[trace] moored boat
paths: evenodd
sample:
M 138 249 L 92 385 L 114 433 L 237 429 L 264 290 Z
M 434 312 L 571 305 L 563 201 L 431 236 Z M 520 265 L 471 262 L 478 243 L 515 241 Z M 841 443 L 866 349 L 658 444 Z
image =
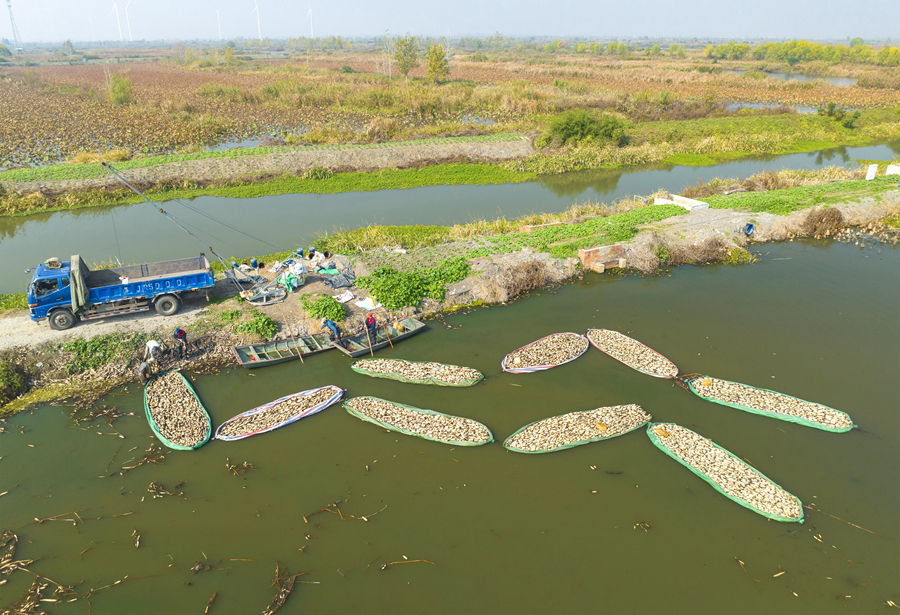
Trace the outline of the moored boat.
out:
M 241 366 L 249 369 L 277 364 L 325 351 L 333 348 L 327 334 L 322 333 L 295 337 L 278 341 L 232 347 L 232 352 Z
M 334 344 L 339 350 L 352 357 L 360 357 L 408 338 L 424 330 L 425 324 L 414 318 L 403 318 L 391 323 L 379 324 L 374 333 L 374 340 L 369 340 L 368 332 L 342 337 L 342 345 Z

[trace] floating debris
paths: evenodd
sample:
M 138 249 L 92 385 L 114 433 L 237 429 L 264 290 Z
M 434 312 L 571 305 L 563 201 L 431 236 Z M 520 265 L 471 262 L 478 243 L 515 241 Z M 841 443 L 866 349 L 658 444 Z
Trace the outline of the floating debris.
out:
M 231 464 L 230 458 L 226 458 L 226 467 L 235 477 L 239 476 L 245 472 L 249 470 L 257 470 L 257 467 L 250 463 L 245 461 L 240 464 Z
M 703 376 L 685 379 L 688 389 L 702 398 L 712 402 L 753 413 L 824 430 L 835 432 L 846 432 L 854 429 L 854 424 L 847 414 L 829 407 L 765 389 L 760 389 L 739 383 Z
M 529 373 L 546 370 L 572 361 L 582 355 L 589 347 L 588 341 L 584 336 L 573 333 L 558 333 L 552 334 L 525 346 L 507 355 L 502 362 L 503 370 L 512 373 Z
M 518 430 L 504 442 L 504 447 L 515 452 L 532 453 L 541 453 L 557 451 L 625 434 L 646 424 L 653 418 L 638 405 L 632 404 L 569 413 L 534 422 Z
M 803 522 L 803 512 L 800 500 L 779 486 L 750 465 L 697 433 L 672 423 L 655 423 L 648 426 L 647 433 L 653 443 L 664 452 L 678 461 L 709 483 L 718 491 L 739 504 L 771 519 L 789 522 Z
M 165 460 L 166 454 L 157 443 L 153 442 L 142 457 L 135 461 L 133 465 L 127 466 L 123 466 L 118 475 L 122 476 L 131 470 L 146 464 L 162 465 Z
M 151 482 L 148 487 L 147 491 L 152 494 L 153 498 L 160 498 L 166 496 L 173 496 L 184 497 L 182 492 L 171 492 L 166 490 L 162 484 L 155 482 Z
M 44 613 L 40 608 L 42 602 L 49 600 L 44 597 L 43 593 L 49 585 L 41 580 L 43 578 L 39 577 L 34 579 L 30 588 L 19 598 L 3 610 L 0 615 L 39 615 Z
M 439 442 L 464 446 L 475 446 L 493 442 L 493 437 L 489 429 L 482 424 L 471 419 L 449 415 L 425 409 L 421 409 L 373 397 L 355 397 L 343 403 L 344 407 L 353 415 L 391 430 Z
M 603 352 L 616 359 L 635 370 L 658 378 L 675 378 L 678 374 L 678 368 L 670 361 L 654 350 L 639 342 L 619 332 L 603 329 L 589 329 L 586 336 L 594 346 Z
M 278 590 L 268 607 L 263 611 L 262 615 L 271 615 L 281 608 L 293 590 L 297 577 L 307 574 L 307 572 L 291 574 L 286 571 L 282 574 L 281 569 L 280 562 L 276 562 L 276 572 L 272 582 L 273 586 L 277 586 Z
M 231 418 L 216 429 L 215 439 L 229 441 L 237 440 L 270 431 L 321 411 L 339 400 L 343 394 L 343 390 L 338 387 L 330 385 L 289 395 Z
M 351 364 L 351 369 L 359 373 L 374 377 L 391 379 L 409 383 L 462 387 L 471 386 L 483 380 L 484 376 L 478 371 L 472 368 L 431 362 L 417 362 L 395 359 L 362 359 Z
M 147 417 L 151 427 L 161 441 L 169 447 L 178 450 L 193 450 L 205 444 L 209 439 L 212 431 L 210 418 L 190 384 L 179 372 L 169 372 L 158 375 L 151 379 L 144 390 L 144 400 Z

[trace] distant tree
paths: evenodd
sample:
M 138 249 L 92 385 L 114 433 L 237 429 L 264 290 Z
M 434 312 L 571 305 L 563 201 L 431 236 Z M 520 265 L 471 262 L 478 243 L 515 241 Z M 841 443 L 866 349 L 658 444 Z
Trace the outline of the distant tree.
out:
M 851 39 L 850 44 L 849 43 L 850 48 L 856 47 L 856 46 L 865 44 L 863 39 L 859 37 L 854 37 L 856 38 Z
M 228 66 L 233 66 L 236 62 L 235 53 L 231 46 L 226 46 L 224 51 L 223 58 L 224 63 Z
M 650 50 L 650 55 L 655 56 L 660 56 L 661 54 L 661 49 L 659 45 L 654 45 Z
M 109 96 L 113 103 L 117 105 L 122 105 L 130 103 L 133 98 L 133 88 L 130 79 L 113 74 L 109 78 L 108 86 Z
M 576 44 L 575 48 L 575 52 L 578 53 L 583 53 L 587 51 L 587 47 L 586 43 L 582 42 L 580 42 Z
M 405 37 L 397 37 L 394 49 L 394 58 L 398 65 L 398 69 L 408 82 L 408 73 L 413 69 L 420 65 L 418 58 L 418 44 L 416 38 L 408 33 Z
M 71 56 L 76 54 L 75 50 L 71 40 L 66 40 L 62 45 L 59 50 L 61 55 L 66 56 Z
M 552 43 L 548 43 L 544 45 L 543 50 L 544 52 L 548 53 L 552 53 L 556 50 Z
M 396 38 L 392 36 L 387 28 L 384 36 L 380 38 L 380 49 L 381 59 L 380 68 L 382 75 L 386 74 L 392 80 L 392 67 L 394 62 Z
M 195 57 L 191 49 L 187 46 L 184 53 L 184 62 L 187 64 L 191 64 L 195 62 Z
M 678 45 L 673 43 L 670 47 L 668 51 L 669 55 L 671 56 L 675 56 L 677 52 L 678 48 Z
M 446 81 L 449 77 L 449 61 L 446 56 L 442 45 L 430 46 L 426 56 L 427 62 L 427 72 L 428 78 L 432 80 L 435 84 L 439 84 L 443 78 Z
M 13 55 L 12 54 L 8 48 L 2 44 L 0 44 L 0 57 L 10 57 Z
M 686 50 L 685 46 L 681 45 L 683 46 L 679 46 L 677 50 L 677 54 L 676 54 L 678 58 L 685 58 L 686 56 Z

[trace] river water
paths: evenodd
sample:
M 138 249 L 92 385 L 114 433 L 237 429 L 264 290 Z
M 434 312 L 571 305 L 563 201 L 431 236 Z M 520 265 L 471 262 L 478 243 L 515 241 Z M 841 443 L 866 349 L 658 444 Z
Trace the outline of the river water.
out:
M 750 159 L 707 167 L 645 166 L 611 170 L 585 171 L 545 177 L 533 182 L 490 186 L 440 186 L 405 190 L 317 195 L 283 195 L 246 199 L 200 197 L 188 202 L 168 202 L 161 205 L 224 256 L 246 257 L 309 245 L 319 233 L 371 224 L 433 224 L 450 225 L 503 215 L 511 218 L 535 212 L 554 212 L 568 209 L 573 202 L 598 201 L 610 203 L 618 198 L 652 193 L 661 188 L 677 193 L 686 186 L 717 177 L 744 178 L 762 170 L 811 169 L 832 165 L 854 164 L 854 159 L 887 160 L 900 153 L 900 142 L 866 147 L 836 148 L 808 153 Z M 53 255 L 64 260 L 78 253 L 89 263 L 112 262 L 117 258 L 124 263 L 148 262 L 193 256 L 204 248 L 146 203 L 112 208 L 95 208 L 22 217 L 0 217 L 0 239 L 5 263 L 0 272 L 0 293 L 23 292 L 32 278 L 29 270 Z
M 900 281 L 900 249 L 813 242 L 763 245 L 761 263 L 751 266 L 682 267 L 657 277 L 597 275 L 510 304 L 447 317 L 452 331 L 437 323 L 380 356 L 470 365 L 489 377 L 470 389 L 447 389 L 371 379 L 350 371 L 346 358 L 335 350 L 298 362 L 250 371 L 235 368 L 193 383 L 217 426 L 233 415 L 292 392 L 332 383 L 347 389 L 347 396 L 370 395 L 477 419 L 491 428 L 498 443 L 472 448 L 456 448 L 392 433 L 356 419 L 337 406 L 277 431 L 236 442 L 211 442 L 195 452 L 170 452 L 163 465 L 142 466 L 120 477 L 115 472 L 155 441 L 145 420 L 137 385 L 102 401 L 138 415 L 115 422 L 124 440 L 102 421 L 89 430 L 75 429 L 65 407 L 44 406 L 8 421 L 0 438 L 2 526 L 19 534 L 18 558 L 42 558 L 29 569 L 84 592 L 128 579 L 91 595 L 92 613 L 201 613 L 213 593 L 219 592 L 211 613 L 259 613 L 276 593 L 269 583 L 278 560 L 292 572 L 306 572 L 281 613 L 598 612 L 641 613 L 743 614 L 876 612 L 897 595 L 900 424 L 897 420 Z M 672 421 L 693 429 L 747 460 L 801 500 L 864 529 L 807 509 L 805 524 L 776 523 L 733 503 L 654 447 L 642 430 L 615 439 L 542 456 L 508 453 L 498 442 L 529 422 L 570 411 L 636 402 L 659 421 Z M 668 382 L 634 372 L 594 349 L 570 364 L 538 374 L 514 375 L 499 372 L 504 354 L 554 331 L 584 332 L 592 326 L 627 331 L 674 361 L 683 373 L 700 372 L 817 401 L 848 412 L 860 429 L 834 434 L 710 404 Z M 0 589 L 0 604 L 7 604 L 29 585 L 32 575 L 16 571 Z M 45 604 L 53 614 L 86 613 L 83 598 L 72 604 Z M 146 490 L 153 480 L 185 495 L 153 499 Z M 339 499 L 341 512 L 370 520 L 342 519 L 326 512 L 302 518 Z M 226 459 L 259 467 L 236 478 L 225 467 Z M 197 562 L 213 568 L 193 575 L 189 569 Z M 58 515 L 76 521 L 33 521 Z

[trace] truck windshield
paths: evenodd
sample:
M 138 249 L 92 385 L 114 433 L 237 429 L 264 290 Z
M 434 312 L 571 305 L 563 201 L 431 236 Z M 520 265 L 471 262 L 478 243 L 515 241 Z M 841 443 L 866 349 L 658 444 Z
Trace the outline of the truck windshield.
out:
M 59 280 L 55 278 L 51 279 L 44 279 L 36 281 L 34 288 L 34 297 L 42 297 L 59 289 Z

